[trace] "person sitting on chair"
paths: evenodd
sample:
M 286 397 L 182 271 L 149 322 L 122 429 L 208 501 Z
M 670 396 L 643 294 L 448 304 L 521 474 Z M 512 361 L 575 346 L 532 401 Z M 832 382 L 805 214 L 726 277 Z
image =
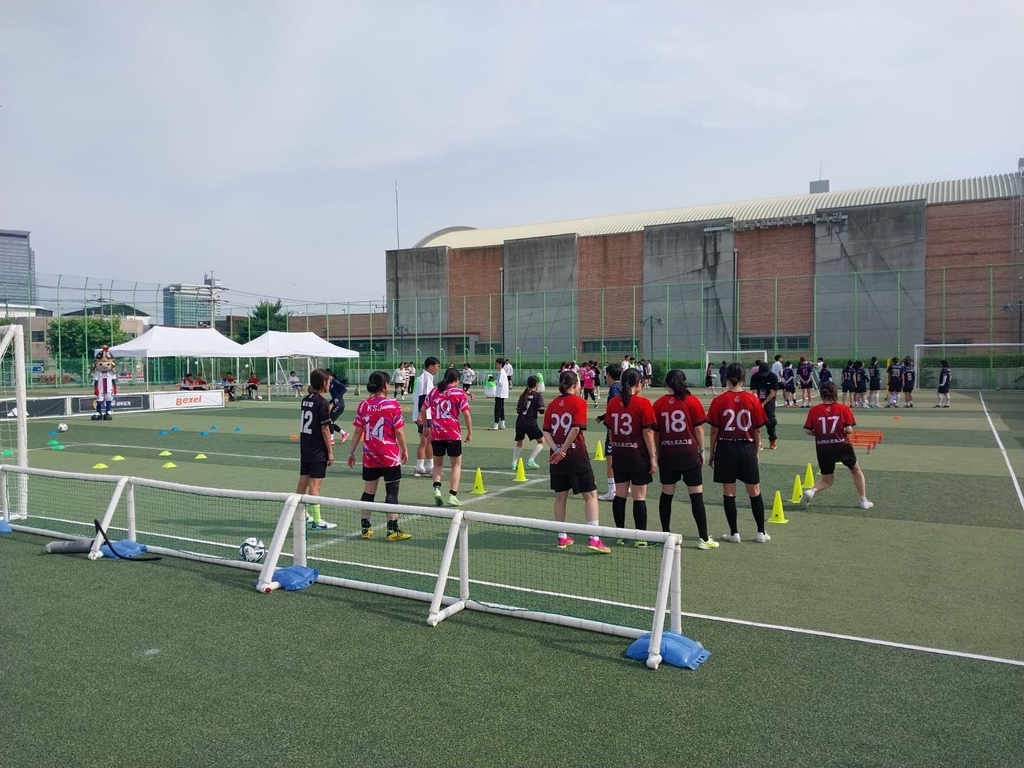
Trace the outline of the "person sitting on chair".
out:
M 206 381 L 201 374 L 197 374 L 193 379 L 192 388 L 194 390 L 205 390 L 207 385 Z
M 184 377 L 180 385 L 180 390 L 185 391 L 191 391 L 194 386 L 194 380 L 191 374 L 187 372 Z
M 304 389 L 304 386 L 295 371 L 291 371 L 289 374 L 289 385 L 297 397 L 301 396 Z
M 246 385 L 246 394 L 249 399 L 254 399 L 259 388 L 260 380 L 254 372 L 248 379 Z
M 222 378 L 223 390 L 229 401 L 236 401 L 236 396 L 235 398 L 236 381 L 232 373 L 226 372 Z

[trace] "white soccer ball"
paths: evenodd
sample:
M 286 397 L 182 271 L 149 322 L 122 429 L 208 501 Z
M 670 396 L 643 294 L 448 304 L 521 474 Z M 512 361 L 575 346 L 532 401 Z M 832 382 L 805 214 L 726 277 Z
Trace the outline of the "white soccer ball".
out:
M 263 400 L 263 396 L 258 394 L 256 399 L 259 401 L 261 401 Z
M 239 548 L 239 555 L 242 560 L 253 563 L 261 561 L 264 557 L 266 553 L 266 549 L 264 543 L 259 539 L 255 537 L 249 537 L 244 540 Z
M 66 432 L 68 429 L 68 425 L 65 423 L 59 423 L 55 429 L 59 432 Z

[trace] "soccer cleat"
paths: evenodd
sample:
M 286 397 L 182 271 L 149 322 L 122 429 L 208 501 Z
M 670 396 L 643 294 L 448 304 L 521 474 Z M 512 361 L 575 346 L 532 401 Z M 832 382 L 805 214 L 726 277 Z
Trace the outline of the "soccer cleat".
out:
M 758 532 L 755 537 L 755 543 L 765 543 L 771 540 L 771 536 L 764 532 Z
M 513 471 L 517 470 L 518 466 L 518 463 L 513 463 L 510 467 L 511 470 Z
M 498 431 L 499 428 L 497 423 L 492 426 L 493 427 L 488 428 L 488 431 Z
M 306 514 L 305 512 L 305 522 L 308 523 L 312 523 L 313 519 L 312 515 L 307 512 Z
M 717 548 L 720 546 L 719 543 L 712 538 L 709 537 L 708 540 L 698 539 L 697 548 L 701 550 L 709 550 Z
M 314 522 L 310 524 L 310 530 L 328 530 L 332 529 L 337 528 L 337 524 L 325 521 L 322 521 L 318 523 Z
M 564 550 L 574 544 L 574 539 L 568 536 L 559 536 L 557 540 L 557 548 Z
M 457 496 L 456 494 L 449 494 L 448 504 L 451 506 L 455 506 L 457 507 L 462 506 L 462 502 Z
M 588 549 L 599 553 L 606 554 L 610 553 L 612 550 L 598 537 L 590 537 L 588 545 Z
M 374 534 L 373 528 L 364 528 L 361 533 L 361 539 L 370 539 Z
M 435 506 L 443 506 L 444 503 L 441 492 L 439 488 L 434 488 L 434 500 Z
M 413 536 L 398 529 L 389 531 L 386 537 L 386 542 L 397 542 L 407 540 Z
M 770 440 L 770 443 L 769 448 L 774 451 L 777 447 L 777 440 Z
M 736 533 L 734 534 L 725 534 L 721 536 L 721 540 L 724 541 L 734 543 L 741 543 L 740 533 Z
M 540 465 L 535 461 L 531 460 L 529 460 L 526 465 L 528 468 L 533 469 L 539 469 Z
M 414 477 L 425 477 L 430 476 L 431 472 L 428 471 L 428 470 L 417 467 L 414 471 L 413 474 Z
M 873 508 L 873 503 L 865 497 L 860 500 L 860 509 L 867 510 Z
M 640 539 L 634 539 L 632 546 L 635 548 L 645 548 L 649 546 L 649 544 L 646 540 Z
M 801 502 L 802 506 L 805 508 L 809 507 L 811 503 L 816 492 L 813 488 L 809 488 L 804 490 L 802 495 Z
M 600 501 L 613 501 L 615 497 L 614 490 L 605 494 L 597 496 Z

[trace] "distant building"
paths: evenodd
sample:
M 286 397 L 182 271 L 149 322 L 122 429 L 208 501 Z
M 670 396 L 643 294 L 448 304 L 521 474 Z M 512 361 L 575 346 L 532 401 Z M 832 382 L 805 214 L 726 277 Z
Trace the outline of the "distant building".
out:
M 188 284 L 174 284 L 166 286 L 163 290 L 164 325 L 182 327 L 209 327 L 219 311 L 221 299 L 221 281 L 208 276 L 202 285 Z
M 34 252 L 30 245 L 30 233 L 26 231 L 0 229 L 0 303 L 31 305 L 36 303 L 35 274 L 35 261 Z

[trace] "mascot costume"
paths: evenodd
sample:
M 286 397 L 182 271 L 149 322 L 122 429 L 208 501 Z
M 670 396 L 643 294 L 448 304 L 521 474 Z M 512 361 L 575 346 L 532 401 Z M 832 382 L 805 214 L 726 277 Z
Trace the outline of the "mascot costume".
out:
M 92 377 L 94 385 L 94 394 L 96 398 L 96 413 L 92 416 L 92 420 L 112 420 L 111 412 L 114 397 L 117 393 L 117 368 L 115 359 L 110 355 L 108 346 L 104 345 L 92 365 Z

